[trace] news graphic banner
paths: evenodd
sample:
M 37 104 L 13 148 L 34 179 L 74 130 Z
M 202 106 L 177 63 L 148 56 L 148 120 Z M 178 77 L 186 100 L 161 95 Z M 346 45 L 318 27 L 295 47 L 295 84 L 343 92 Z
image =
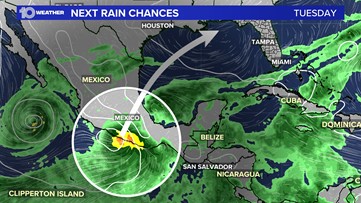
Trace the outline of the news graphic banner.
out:
M 344 6 L 77 6 L 73 7 L 63 6 L 17 6 L 17 18 L 20 20 L 104 20 L 344 20 Z

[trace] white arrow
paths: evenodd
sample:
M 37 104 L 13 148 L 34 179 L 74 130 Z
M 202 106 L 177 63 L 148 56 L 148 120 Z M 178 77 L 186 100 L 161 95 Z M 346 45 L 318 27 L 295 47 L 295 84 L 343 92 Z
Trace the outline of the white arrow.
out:
M 206 47 L 217 34 L 219 32 L 215 30 L 213 31 L 201 31 L 199 32 L 203 35 L 202 36 L 191 42 L 179 50 L 175 53 L 162 64 L 152 76 L 146 84 L 144 88 L 144 90 L 145 90 L 149 91 L 152 86 L 162 73 L 171 65 L 183 55 L 200 44 L 205 43 Z M 144 99 L 147 94 L 147 93 L 143 91 L 138 97 L 133 106 L 129 114 L 136 114 Z M 124 136 L 128 130 L 129 127 L 132 122 L 133 121 L 126 121 L 120 133 L 121 136 Z

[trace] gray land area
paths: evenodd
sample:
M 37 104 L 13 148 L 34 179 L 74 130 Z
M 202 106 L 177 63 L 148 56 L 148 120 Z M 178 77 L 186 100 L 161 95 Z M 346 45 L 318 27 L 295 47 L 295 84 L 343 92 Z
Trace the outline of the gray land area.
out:
M 236 163 L 234 170 L 243 171 L 253 171 L 253 165 L 255 161 L 256 158 L 254 154 L 250 155 L 252 156 L 244 157 L 240 158 L 239 162 Z M 242 177 L 238 178 L 242 183 L 244 185 L 248 184 L 246 183 L 252 178 L 240 178 Z
M 282 55 L 280 47 L 277 41 L 275 32 L 273 28 L 270 20 L 241 20 L 235 19 L 241 27 L 247 24 L 252 24 L 255 28 L 261 35 L 261 38 L 266 39 L 276 39 L 276 44 L 272 45 L 261 45 L 261 48 L 268 60 L 270 61 L 273 59 L 280 59 Z M 238 5 L 242 6 L 253 5 L 266 5 L 271 6 L 275 4 L 278 0 L 271 1 L 273 0 L 217 0 L 195 0 L 193 5 Z M 280 65 L 275 65 L 273 66 L 277 67 Z M 193 28 L 198 28 L 196 27 L 190 27 Z
M 341 121 L 361 121 L 361 115 L 355 114 L 346 115 L 341 113 L 337 113 L 339 114 L 334 115 L 341 118 Z M 354 128 L 350 128 L 350 132 L 353 133 L 356 129 Z
M 132 108 L 133 104 L 139 95 L 138 91 L 132 90 L 114 90 L 98 97 L 94 100 L 84 109 L 84 113 L 81 116 L 91 122 L 96 127 L 101 129 L 104 123 L 110 120 L 114 120 L 114 114 L 128 114 Z M 179 135 L 176 127 L 166 128 L 158 124 L 154 124 L 149 115 L 147 111 L 141 106 L 138 110 L 138 114 L 142 115 L 143 121 L 143 128 L 147 130 L 152 137 L 159 142 L 163 137 L 172 142 L 174 148 L 178 150 L 178 148 L 180 141 Z M 121 130 L 121 126 L 119 126 L 119 130 Z
M 317 114 L 324 115 L 330 111 L 325 108 L 326 107 L 317 106 L 317 104 L 312 103 L 303 98 L 298 95 L 287 90 L 282 87 L 274 86 L 259 86 L 261 87 L 256 87 L 251 89 L 246 93 L 248 96 L 256 93 L 261 90 L 267 90 L 266 94 L 277 96 L 275 97 L 284 98 L 300 98 L 303 104 L 303 113 L 313 113 L 317 112 Z M 335 116 L 341 118 L 341 121 L 361 121 L 361 115 L 355 114 L 346 115 L 342 113 L 342 111 L 339 113 L 335 114 Z M 356 129 L 352 128 L 350 128 L 350 132 L 353 133 Z M 299 126 L 299 130 L 302 130 L 302 126 Z
M 255 160 L 255 155 L 247 149 L 240 147 L 236 147 L 224 149 L 220 148 L 215 149 L 210 147 L 215 141 L 203 141 L 207 143 L 208 148 L 202 149 L 199 146 L 190 136 L 196 130 L 201 131 L 196 126 L 200 125 L 206 129 L 210 129 L 215 122 L 215 121 L 219 120 L 219 116 L 224 105 L 221 101 L 216 101 L 213 107 L 210 111 L 205 111 L 207 103 L 203 103 L 198 106 L 198 115 L 196 119 L 192 122 L 191 126 L 181 126 L 183 142 L 183 145 L 188 145 L 184 149 L 182 156 L 189 163 L 201 163 L 208 164 L 206 163 L 225 164 L 232 164 L 234 169 L 234 170 L 245 171 L 252 171 Z M 242 197 L 252 202 L 259 200 L 252 192 L 244 188 L 237 188 L 234 194 L 238 197 Z M 245 185 L 250 178 L 239 178 L 240 181 Z M 202 115 L 200 120 L 199 115 Z
M 352 192 L 356 200 L 355 203 L 361 203 L 361 188 L 352 189 L 352 191 L 345 186 L 347 184 L 343 183 L 336 186 L 332 187 L 331 186 L 326 189 L 322 190 L 319 194 L 320 197 L 322 197 L 331 202 L 340 203 L 346 203 L 346 197 Z M 354 179 L 352 178 L 348 178 L 346 182 L 349 183 L 354 181 Z
M 29 36 L 50 56 L 52 62 L 68 79 L 79 92 L 82 107 L 95 96 L 104 91 L 115 87 L 126 86 L 138 87 L 139 81 L 137 71 L 133 71 L 120 81 L 109 84 L 83 84 L 80 80 L 81 75 L 91 75 L 90 68 L 95 57 L 88 49 L 104 44 L 110 44 L 118 51 L 126 48 L 129 53 L 138 51 L 146 37 L 156 35 L 162 30 L 158 29 L 140 29 L 141 21 L 22 21 L 24 28 Z M 241 147 L 226 149 L 213 149 L 209 147 L 215 142 L 208 141 L 208 148 L 200 149 L 190 135 L 195 131 L 210 129 L 219 119 L 224 103 L 217 100 L 211 110 L 206 110 L 207 103 L 203 103 L 198 106 L 198 113 L 196 118 L 190 126 L 181 125 L 182 137 L 182 157 L 189 163 L 233 163 L 236 170 L 252 170 L 255 159 L 254 154 Z M 142 1 L 126 0 L 122 1 L 116 0 L 81 0 L 77 1 L 65 0 L 54 0 L 50 1 L 38 0 L 6 0 L 10 3 L 0 2 L 1 8 L 0 13 L 4 13 L 4 8 L 15 9 L 15 5 L 24 5 L 28 4 L 41 5 L 57 5 L 73 3 L 88 5 L 198 5 L 274 5 L 277 0 L 180 0 Z M 128 113 L 134 104 L 124 99 L 124 92 L 113 92 L 100 97 L 87 108 L 83 117 L 93 123 L 96 127 L 101 128 L 106 119 L 112 119 L 116 110 L 123 113 Z M 154 124 L 145 109 L 141 106 L 138 111 L 143 117 L 147 129 L 154 139 L 159 141 L 161 137 L 165 137 L 172 142 L 176 149 L 180 140 L 176 128 L 167 128 Z M 241 20 L 234 19 L 241 26 L 251 23 L 260 34 L 262 38 L 275 39 L 276 35 L 270 20 L 261 21 Z M 13 38 L 13 47 L 7 47 L 25 58 L 28 64 L 27 69 L 33 76 L 37 77 L 36 70 L 30 59 L 11 29 L 4 25 L 4 30 Z M 267 90 L 267 94 L 281 97 L 299 97 L 299 96 L 281 87 L 275 86 L 264 86 L 254 88 L 248 91 L 247 95 L 255 94 L 258 90 Z M 281 48 L 279 44 L 260 46 L 268 60 L 281 58 Z M 251 202 L 261 201 L 253 193 L 245 188 L 235 188 L 235 196 L 242 197 Z M 305 112 L 328 112 L 328 110 L 315 104 L 308 102 L 301 98 L 305 108 Z M 197 21 L 172 21 L 179 27 L 189 26 L 193 31 L 204 27 Z M 322 195 L 327 196 L 331 199 L 340 192 L 339 187 L 332 190 L 322 191 Z M 74 56 L 81 57 L 77 60 L 66 64 L 59 63 L 56 59 L 61 58 L 73 57 Z M 127 91 L 127 95 L 134 103 L 138 96 L 138 92 Z M 245 185 L 249 178 L 240 178 L 241 182 Z M 5 22 L 5 16 L 0 14 L 0 21 Z M 345 190 L 345 196 L 342 192 L 342 199 L 349 194 Z
M 243 0 L 242 3 L 242 5 L 273 5 L 279 0 Z
M 272 95 L 276 96 L 280 98 L 300 98 L 302 102 L 303 104 L 304 102 L 303 108 L 304 106 L 304 113 L 313 112 L 321 113 L 325 113 L 329 112 L 326 108 L 318 106 L 315 104 L 308 101 L 296 94 L 283 88 L 284 87 L 272 86 L 259 86 L 261 87 L 256 87 L 251 89 L 246 93 L 248 96 L 256 93 L 261 90 L 265 90 L 267 91 L 266 94 Z
M 242 198 L 240 197 L 242 197 L 251 202 L 258 202 L 258 201 L 258 197 L 255 196 L 253 192 L 248 190 L 249 189 L 236 187 L 235 192 L 235 196 Z M 259 202 L 263 202 L 261 201 L 259 201 Z
M 346 187 L 345 187 L 340 191 L 339 196 L 337 201 L 334 202 L 338 203 L 342 203 L 346 201 L 343 200 L 345 200 L 347 196 L 350 192 L 350 190 Z
M 357 188 L 357 189 L 352 190 L 352 192 L 354 195 L 356 200 L 355 203 L 361 203 L 361 188 Z
M 191 163 L 201 163 L 207 158 L 207 154 L 213 149 L 208 148 L 205 150 L 203 149 L 201 150 L 190 136 L 192 135 L 194 130 L 203 130 L 197 128 L 198 125 L 202 126 L 204 130 L 205 129 L 210 129 L 214 123 L 218 120 L 221 113 L 221 111 L 224 106 L 221 101 L 215 101 L 213 108 L 207 112 L 206 108 L 208 104 L 206 103 L 201 103 L 198 107 L 198 113 L 196 118 L 190 126 L 181 125 L 182 137 L 182 142 L 185 147 L 182 155 L 185 160 Z M 199 118 L 201 114 L 201 120 Z
M 58 70 L 65 75 L 71 83 L 78 91 L 81 101 L 82 107 L 95 96 L 104 91 L 115 87 L 128 86 L 137 87 L 139 83 L 137 71 L 133 71 L 120 81 L 113 81 L 112 84 L 83 84 L 81 81 L 81 76 L 86 75 L 92 75 L 90 69 L 92 62 L 96 57 L 94 53 L 90 53 L 89 49 L 96 47 L 103 44 L 109 44 L 118 52 L 126 48 L 129 54 L 139 50 L 142 42 L 150 35 L 154 35 L 158 34 L 160 30 L 149 29 L 145 30 L 139 29 L 141 21 L 90 21 L 86 22 L 80 21 L 22 21 L 23 26 L 30 38 L 35 42 L 39 44 L 40 49 L 44 50 L 50 57 L 50 62 L 60 69 Z M 32 75 L 37 76 L 36 71 L 25 51 L 20 45 L 12 30 L 3 24 L 5 30 L 13 37 L 14 43 L 12 50 L 20 51 L 20 55 L 26 59 L 28 63 L 28 70 Z M 1 9 L 7 8 L 11 10 L 15 10 L 15 5 L 25 5 L 29 4 L 38 5 L 50 5 L 40 0 L 28 1 L 23 1 L 9 0 Z M 58 58 L 68 58 L 73 56 L 80 57 L 79 59 L 72 62 L 62 64 L 57 61 Z M 99 1 L 98 5 L 106 5 L 119 4 L 119 1 Z M 95 5 L 96 0 L 86 1 L 75 1 L 78 3 L 84 3 L 84 5 Z M 69 3 L 73 1 L 50 1 L 54 4 L 64 2 Z M 1 21 L 5 23 L 5 17 L 1 14 Z M 129 1 L 129 3 L 134 5 L 134 1 Z M 139 0 L 138 4 L 143 4 Z M 125 5 L 124 0 L 121 4 Z
M 160 30 L 141 30 L 139 21 L 89 21 L 85 22 L 81 21 L 22 21 L 23 26 L 30 38 L 37 42 L 42 50 L 49 54 L 51 61 L 69 80 L 78 90 L 82 103 L 82 107 L 96 95 L 106 90 L 119 86 L 138 86 L 138 76 L 136 72 L 129 74 L 122 80 L 116 83 L 110 84 L 82 84 L 79 78 L 83 75 L 91 75 L 89 69 L 95 57 L 88 50 L 102 44 L 111 44 L 117 51 L 126 48 L 128 52 L 137 51 L 147 36 L 158 34 Z M 81 3 L 85 5 L 112 5 L 119 4 L 119 1 L 83 0 L 74 2 L 69 0 L 54 0 L 47 3 L 40 0 L 29 1 L 17 0 L 8 0 L 9 4 L 4 5 L 9 9 L 15 9 L 15 5 L 19 4 L 24 5 L 30 4 L 35 5 L 47 5 L 51 4 L 56 5 L 74 3 Z M 143 2 L 129 0 L 122 1 L 122 5 L 134 5 L 138 4 L 161 5 L 188 5 L 193 2 L 188 0 L 176 1 L 155 1 Z M 65 65 L 58 62 L 56 59 L 61 58 L 73 57 L 75 56 L 79 57 L 79 59 Z M 193 29 L 198 29 L 202 26 L 196 21 L 183 21 L 178 24 L 188 25 Z M 200 112 L 210 125 L 203 125 L 206 129 L 210 127 L 212 121 L 218 120 L 218 115 L 215 117 L 209 116 L 203 112 Z M 20 55 L 26 59 L 31 64 L 30 58 L 26 56 L 25 50 L 17 49 L 22 46 L 15 40 L 13 50 L 21 50 Z M 189 141 L 190 129 L 194 127 L 193 126 L 182 126 L 182 130 L 185 135 L 183 140 L 185 142 Z M 215 1 L 217 5 L 229 5 L 242 4 L 242 1 L 237 1 L 231 0 L 226 2 L 222 1 Z M 30 73 L 36 75 L 35 68 L 30 65 L 28 67 Z M 98 120 L 93 120 L 89 118 L 98 128 L 102 123 Z M 194 1 L 194 4 L 206 5 L 208 1 Z M 191 157 L 194 152 L 189 149 L 184 152 Z M 269 4 L 269 1 L 260 1 L 255 4 Z M 4 28 L 12 36 L 14 36 L 13 32 L 8 28 Z M 271 28 L 267 30 L 267 34 L 273 33 Z M 243 2 L 244 6 L 252 2 Z M 173 21 L 176 25 L 179 21 Z M 264 29 L 268 29 L 263 26 L 259 25 Z M 147 130 L 152 130 L 155 128 L 151 128 Z M 149 123 L 149 120 L 145 122 Z M 12 38 L 17 39 L 17 37 Z
M 157 35 L 161 29 L 140 29 L 141 21 L 34 21 L 22 21 L 23 26 L 30 38 L 39 44 L 40 48 L 46 52 L 51 58 L 50 62 L 54 64 L 68 79 L 77 89 L 81 98 L 81 104 L 82 108 L 92 97 L 110 88 L 122 86 L 130 86 L 137 87 L 139 83 L 137 74 L 133 72 L 120 81 L 114 82 L 111 84 L 82 84 L 79 78 L 83 75 L 92 75 L 89 69 L 91 66 L 91 62 L 96 57 L 91 53 L 89 53 L 89 49 L 103 44 L 110 44 L 118 51 L 126 48 L 129 54 L 139 50 L 143 41 L 149 36 Z M 223 5 L 272 5 L 276 1 L 266 0 L 258 0 L 254 1 L 248 0 L 229 0 L 225 1 L 217 0 L 213 1 L 185 0 L 138 1 L 130 0 L 123 0 L 120 5 Z M 87 5 L 119 5 L 121 2 L 114 0 L 81 0 L 77 1 L 65 0 L 54 0 L 50 1 L 36 0 L 6 0 L 2 8 L 15 9 L 15 5 L 70 5 L 73 3 Z M 270 21 L 239 21 L 240 27 L 246 23 L 251 23 L 261 34 L 261 38 L 275 38 L 275 33 L 271 25 Z M 28 63 L 28 71 L 37 78 L 36 71 L 29 58 L 14 37 L 14 42 L 13 51 L 18 50 L 21 56 L 25 58 Z M 261 47 L 269 61 L 279 57 L 281 53 L 278 45 Z M 186 25 L 195 30 L 199 29 L 203 27 L 198 21 L 172 21 L 178 26 L 182 27 Z M 74 57 L 75 55 L 81 58 L 70 63 L 62 64 L 55 59 L 61 58 Z M 4 30 L 9 32 L 10 36 L 14 36 L 13 32 L 5 25 Z M 5 22 L 4 16 L 1 16 L 1 21 Z
M 331 202 L 337 202 L 338 198 L 339 199 L 341 191 L 345 189 L 345 190 L 349 190 L 344 188 L 343 184 L 341 184 L 336 187 L 329 187 L 329 188 L 324 190 L 319 193 L 320 197 L 324 197 L 327 200 Z
M 240 26 L 246 25 L 248 23 L 252 24 L 255 28 L 261 35 L 261 38 L 266 39 L 276 39 L 275 42 L 277 42 L 273 45 L 261 45 L 261 48 L 268 60 L 270 61 L 273 59 L 280 59 L 282 55 L 280 47 L 277 41 L 276 35 L 274 31 L 270 20 L 250 21 L 244 20 L 246 21 L 242 20 L 238 22 Z M 280 65 L 275 65 L 273 66 L 277 67 Z
M 14 53 L 19 53 L 20 56 L 24 58 L 27 64 L 27 68 L 26 66 L 27 71 L 31 74 L 41 82 L 44 82 L 44 80 L 37 75 L 37 72 L 34 65 L 33 64 L 31 59 L 27 54 L 25 49 L 22 45 L 21 47 L 21 43 L 19 39 L 15 34 L 6 24 L 6 20 L 5 15 L 0 15 L 1 28 L 10 36 L 12 41 L 12 45 L 10 46 L 7 45 L 6 47 L 11 51 Z M 5 13 L 5 7 L 8 6 L 5 2 L 0 1 L 0 12 L 1 14 Z

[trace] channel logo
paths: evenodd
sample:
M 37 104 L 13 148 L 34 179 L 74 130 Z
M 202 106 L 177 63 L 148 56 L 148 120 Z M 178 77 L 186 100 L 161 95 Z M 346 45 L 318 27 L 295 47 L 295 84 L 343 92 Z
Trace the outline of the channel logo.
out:
M 36 13 L 34 8 L 30 7 L 22 7 L 19 11 L 21 15 L 21 18 L 24 19 L 31 19 L 35 17 Z
M 18 18 L 21 20 L 36 20 L 36 19 L 40 20 L 45 18 L 48 16 L 53 16 L 51 17 L 58 16 L 64 16 L 65 12 L 64 10 L 56 6 L 53 7 L 49 6 L 19 6 L 18 9 Z

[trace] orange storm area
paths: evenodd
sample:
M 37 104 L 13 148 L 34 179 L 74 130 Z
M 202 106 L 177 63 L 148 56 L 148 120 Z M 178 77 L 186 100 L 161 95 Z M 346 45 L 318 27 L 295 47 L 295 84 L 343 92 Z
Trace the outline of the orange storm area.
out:
M 113 139 L 112 146 L 118 148 L 118 149 L 123 148 L 130 147 L 131 149 L 135 148 L 139 150 L 139 149 L 143 149 L 144 145 L 144 142 L 141 142 L 139 138 L 136 134 L 129 132 L 128 132 L 123 136 L 120 135 L 120 131 L 117 131 L 118 135 L 112 138 Z

